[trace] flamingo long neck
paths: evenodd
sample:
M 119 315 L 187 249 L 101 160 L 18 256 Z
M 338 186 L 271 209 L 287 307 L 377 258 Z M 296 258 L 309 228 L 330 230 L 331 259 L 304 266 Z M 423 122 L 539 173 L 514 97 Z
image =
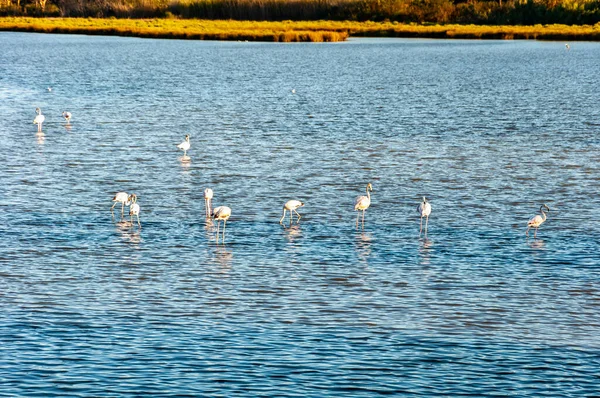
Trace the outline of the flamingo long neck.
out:
M 367 186 L 366 191 L 367 197 L 370 201 L 370 196 L 369 187 Z
M 543 221 L 546 221 L 546 214 L 543 209 L 544 208 L 540 208 L 540 213 L 541 211 Z

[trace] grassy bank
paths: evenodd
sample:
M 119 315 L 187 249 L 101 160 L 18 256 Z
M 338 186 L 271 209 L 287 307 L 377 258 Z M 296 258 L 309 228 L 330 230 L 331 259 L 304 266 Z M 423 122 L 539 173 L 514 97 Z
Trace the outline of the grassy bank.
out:
M 129 36 L 152 38 L 188 39 L 199 40 L 235 40 L 293 42 L 320 42 L 343 41 L 349 36 L 392 37 L 449 38 L 482 39 L 518 39 L 563 40 L 569 41 L 580 40 L 600 41 L 600 24 L 579 26 L 557 25 L 513 26 L 443 25 L 404 24 L 393 22 L 287 21 L 282 22 L 219 20 L 133 19 L 49 18 L 5 17 L 0 19 L 0 30 L 51 33 L 62 33 Z
M 0 30 L 7 31 L 18 31 L 48 33 L 64 33 L 98 35 L 135 36 L 133 37 L 203 40 L 237 40 L 260 41 L 289 42 L 323 42 L 342 41 L 346 39 L 348 34 L 346 29 L 335 30 L 319 28 L 316 24 L 314 30 L 297 23 L 273 22 L 231 21 L 196 20 L 158 19 L 127 19 L 55 18 L 0 17 Z

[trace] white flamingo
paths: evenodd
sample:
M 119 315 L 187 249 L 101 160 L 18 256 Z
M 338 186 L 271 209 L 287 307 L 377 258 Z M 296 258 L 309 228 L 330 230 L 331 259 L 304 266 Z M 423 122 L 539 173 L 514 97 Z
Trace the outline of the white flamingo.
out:
M 423 217 L 426 217 L 425 234 L 426 237 L 427 235 L 428 223 L 428 218 L 431 213 L 431 206 L 429 202 L 427 202 L 425 195 L 423 198 L 423 202 L 417 207 L 417 211 L 420 215 L 420 231 L 419 236 L 421 235 L 422 231 L 422 221 Z
M 186 156 L 187 150 L 191 149 L 190 148 L 190 136 L 188 135 L 185 136 L 185 141 L 177 145 L 177 148 L 184 151 L 184 155 L 183 157 L 184 159 L 187 158 L 187 154 Z
M 63 118 L 66 120 L 67 124 L 69 124 L 72 117 L 72 114 L 70 112 L 64 111 L 62 114 Z
M 213 196 L 213 190 L 209 188 L 204 189 L 205 209 L 205 214 L 208 219 L 210 217 L 212 213 L 211 208 L 211 203 Z
M 293 222 L 293 212 L 294 214 L 295 212 L 298 217 L 297 221 L 298 223 L 301 217 L 299 213 L 295 210 L 300 207 L 304 206 L 304 203 L 300 201 L 296 200 L 290 200 L 284 204 L 283 209 L 283 214 L 281 218 L 279 223 L 282 224 L 283 221 L 286 214 L 286 211 L 290 210 L 290 226 Z
M 42 114 L 40 107 L 36 108 L 36 112 L 37 116 L 34 119 L 33 123 L 36 124 L 37 124 L 38 129 L 38 133 L 42 131 L 42 125 L 45 120 L 45 116 L 43 115 Z
M 357 211 L 362 211 L 362 223 L 364 227 L 364 220 L 365 210 L 369 207 L 371 202 L 370 197 L 370 192 L 368 191 L 372 191 L 372 186 L 369 182 L 366 188 L 366 196 L 360 196 L 356 198 L 355 203 L 354 210 Z M 358 228 L 359 214 L 361 213 L 357 213 L 356 227 L 357 226 Z
M 546 221 L 546 213 L 550 211 L 550 208 L 545 204 L 544 204 L 540 207 L 540 211 L 541 215 L 537 215 L 531 218 L 528 222 L 528 226 L 526 232 L 527 237 L 529 232 L 530 228 L 534 228 L 535 229 L 534 236 L 534 240 L 536 237 L 538 228 Z M 544 209 L 546 209 L 546 212 L 544 212 Z
M 131 224 L 133 227 L 133 217 L 134 215 L 137 217 L 137 221 L 140 228 L 141 226 L 139 215 L 140 211 L 140 207 L 137 203 L 137 196 L 133 193 L 130 197 L 130 203 L 131 201 L 130 208 L 130 212 L 129 210 Z
M 228 219 L 231 215 L 231 208 L 224 206 L 220 206 L 215 208 L 212 214 L 212 218 L 218 221 L 217 227 L 217 231 L 216 240 L 218 244 L 219 238 L 219 233 L 220 221 L 223 220 L 224 222 L 224 227 L 222 233 L 222 240 L 224 244 L 225 239 L 225 235 L 226 223 Z
M 122 205 L 122 218 L 124 214 L 124 206 L 129 206 L 131 202 L 131 196 L 126 192 L 117 192 L 111 201 L 115 202 L 111 208 L 112 212 L 117 203 L 121 203 Z

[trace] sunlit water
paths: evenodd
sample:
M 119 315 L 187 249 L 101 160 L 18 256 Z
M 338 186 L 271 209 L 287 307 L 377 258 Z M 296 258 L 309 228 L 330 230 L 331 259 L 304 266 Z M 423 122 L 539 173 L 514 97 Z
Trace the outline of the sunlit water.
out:
M 0 33 L 0 395 L 5 396 L 300 396 L 331 397 L 388 394 L 431 396 L 590 396 L 600 391 L 600 213 L 600 88 L 599 83 L 600 44 L 544 42 L 518 41 L 362 40 L 331 44 L 280 44 L 149 40 L 128 38 Z M 232 207 L 224 245 L 216 245 L 214 227 L 205 223 L 203 189 L 214 189 L 214 204 Z M 121 222 L 120 205 L 111 216 L 112 195 L 120 190 L 137 193 L 142 229 Z M 353 202 L 370 181 L 374 189 L 364 228 L 356 229 Z M 291 198 L 306 201 L 299 226 L 279 225 L 283 203 Z M 525 236 L 526 224 L 544 202 L 552 209 L 536 240 Z M 419 236 L 418 203 L 425 194 L 433 206 L 427 241 Z M 183 162 L 177 147 L 186 133 L 191 135 L 190 163 Z M 40 135 L 32 123 L 38 106 L 47 118 Z M 69 129 L 60 115 L 66 109 L 74 115 Z

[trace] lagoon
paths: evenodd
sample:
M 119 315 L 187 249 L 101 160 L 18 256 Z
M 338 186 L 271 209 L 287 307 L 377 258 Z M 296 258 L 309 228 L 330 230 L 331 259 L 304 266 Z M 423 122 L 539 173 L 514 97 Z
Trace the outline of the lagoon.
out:
M 560 42 L 379 39 L 351 39 L 343 43 L 296 44 L 160 40 L 93 36 L 0 33 L 0 378 L 5 396 L 373 396 L 386 394 L 428 396 L 589 396 L 599 390 L 600 230 L 600 137 L 598 72 L 600 43 L 574 42 L 569 50 Z M 202 192 L 207 186 L 215 190 L 214 204 L 232 207 L 225 245 L 215 244 L 213 228 L 205 223 Z M 111 197 L 120 190 L 137 193 L 142 228 L 129 228 L 110 214 Z M 356 229 L 353 202 L 370 181 L 374 187 L 364 229 Z M 289 228 L 278 223 L 285 200 L 304 200 L 300 225 Z M 544 202 L 552 209 L 536 240 L 524 236 L 526 224 Z M 432 202 L 428 239 L 419 238 L 417 206 L 423 194 Z M 190 163 L 181 162 L 177 147 L 187 133 L 191 135 Z M 37 106 L 46 116 L 41 137 L 32 123 Z M 72 112 L 72 126 L 67 129 L 60 113 Z

